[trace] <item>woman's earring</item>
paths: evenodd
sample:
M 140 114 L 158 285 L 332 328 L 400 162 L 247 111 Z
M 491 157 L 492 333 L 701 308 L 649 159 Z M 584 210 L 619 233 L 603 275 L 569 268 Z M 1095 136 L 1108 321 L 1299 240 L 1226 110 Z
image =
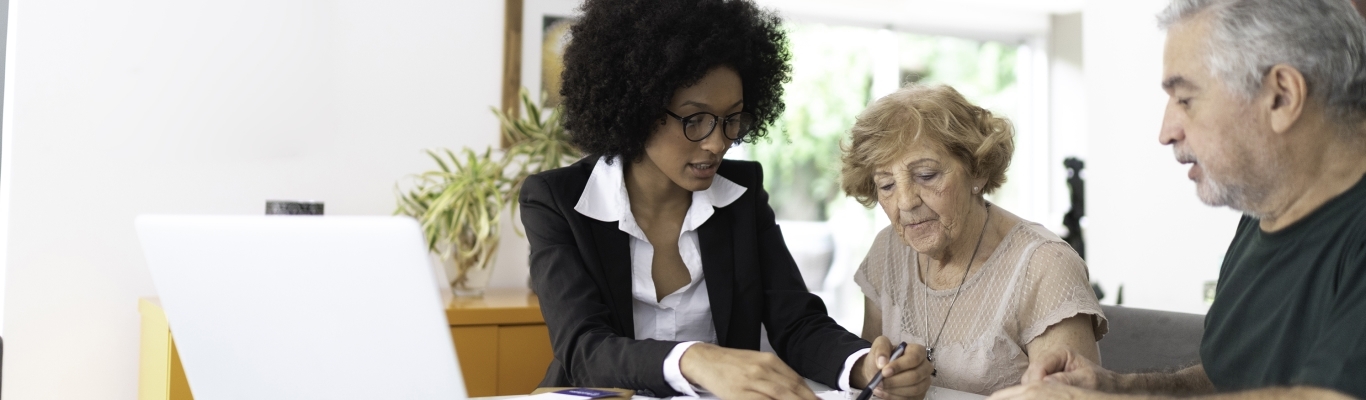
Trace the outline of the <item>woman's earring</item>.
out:
M 972 191 L 974 195 L 975 194 L 978 194 L 980 190 L 980 188 L 978 187 L 973 187 Z

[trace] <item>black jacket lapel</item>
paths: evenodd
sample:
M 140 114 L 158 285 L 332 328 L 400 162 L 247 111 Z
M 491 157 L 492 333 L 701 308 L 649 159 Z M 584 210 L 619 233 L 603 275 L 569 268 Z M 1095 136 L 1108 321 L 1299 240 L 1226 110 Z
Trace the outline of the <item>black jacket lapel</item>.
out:
M 630 251 L 630 235 L 618 229 L 618 221 L 607 222 L 590 219 L 594 238 L 606 281 L 606 285 L 610 290 L 605 300 L 611 307 L 620 324 L 619 328 L 623 336 L 634 338 L 634 329 L 632 299 L 632 273 Z
M 713 320 L 717 334 L 718 344 L 723 346 L 727 344 L 729 324 L 731 318 L 733 302 L 734 268 L 734 244 L 730 212 L 720 207 L 698 230 L 698 234 L 703 267 L 704 278 L 707 285 Z

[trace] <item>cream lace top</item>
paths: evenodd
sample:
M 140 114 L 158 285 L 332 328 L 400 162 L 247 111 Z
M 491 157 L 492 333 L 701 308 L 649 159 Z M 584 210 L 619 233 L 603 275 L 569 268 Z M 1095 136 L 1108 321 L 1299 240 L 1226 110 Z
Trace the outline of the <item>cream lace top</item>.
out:
M 1055 234 L 1035 223 L 1023 222 L 1013 227 L 984 263 L 973 267 L 977 271 L 968 276 L 934 353 L 937 376 L 931 379 L 934 386 L 987 395 L 997 390 L 1017 384 L 1029 364 L 1023 348 L 1048 327 L 1078 314 L 1092 315 L 1095 336 L 1098 341 L 1109 329 L 1089 283 L 1089 275 L 1084 261 Z M 903 341 L 927 346 L 938 335 L 956 289 L 932 290 L 920 279 L 917 253 L 900 238 L 891 226 L 880 232 L 854 278 L 867 298 L 881 310 L 883 335 L 895 343 Z

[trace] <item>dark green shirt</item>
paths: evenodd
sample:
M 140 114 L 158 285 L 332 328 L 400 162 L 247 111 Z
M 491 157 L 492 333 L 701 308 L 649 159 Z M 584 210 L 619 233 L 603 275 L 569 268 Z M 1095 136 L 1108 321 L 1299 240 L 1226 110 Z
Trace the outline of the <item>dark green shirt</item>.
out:
M 1224 260 L 1214 301 L 1206 318 L 1200 354 L 1206 372 L 1218 391 L 1229 391 L 1274 386 L 1306 385 L 1332 389 L 1366 399 L 1366 178 L 1291 226 L 1274 233 L 1262 232 L 1258 220 L 1244 215 Z

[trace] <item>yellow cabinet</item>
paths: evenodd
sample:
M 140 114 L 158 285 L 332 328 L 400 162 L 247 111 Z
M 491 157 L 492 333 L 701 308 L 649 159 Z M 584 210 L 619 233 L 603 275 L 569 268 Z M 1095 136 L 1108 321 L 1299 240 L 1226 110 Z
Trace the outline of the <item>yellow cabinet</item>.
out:
M 154 298 L 144 298 L 139 300 L 139 309 L 141 316 L 141 345 L 138 396 L 138 400 L 169 399 L 191 399 L 190 390 L 173 341 L 170 335 L 166 318 L 158 301 Z
M 505 395 L 530 394 L 542 379 L 553 357 L 548 332 L 543 320 L 537 298 L 525 289 L 489 289 L 482 298 L 457 298 L 446 311 L 468 392 L 470 397 Z
M 446 311 L 469 397 L 529 394 L 542 379 L 553 355 L 536 296 L 525 289 L 489 289 L 483 298 L 471 299 L 457 298 Z M 192 397 L 162 308 L 155 298 L 143 298 L 138 301 L 142 320 L 139 384 L 139 400 L 188 400 Z

